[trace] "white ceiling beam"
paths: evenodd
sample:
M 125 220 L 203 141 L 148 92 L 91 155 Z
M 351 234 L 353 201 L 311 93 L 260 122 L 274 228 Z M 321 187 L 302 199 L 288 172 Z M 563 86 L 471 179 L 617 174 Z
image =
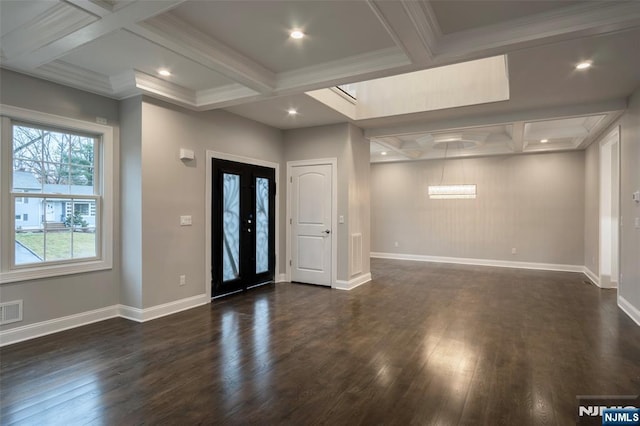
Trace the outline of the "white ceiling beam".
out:
M 177 17 L 170 14 L 166 14 L 147 21 L 127 26 L 127 30 L 165 48 L 181 55 L 248 87 L 253 90 L 263 93 L 273 92 L 276 86 L 276 77 L 274 73 L 263 66 L 207 35 L 197 30 Z
M 113 11 L 109 4 L 104 2 L 88 0 L 64 0 L 65 2 L 70 4 L 80 9 L 97 17 L 102 18 L 112 13 Z
M 63 3 L 54 3 L 54 6 L 48 9 L 25 24 L 4 35 L 1 40 L 2 48 L 5 60 L 10 65 L 14 61 L 60 38 L 73 33 L 92 23 L 97 21 L 97 18 L 67 4 Z
M 398 48 L 391 47 L 322 64 L 280 73 L 277 77 L 278 82 L 277 87 L 278 94 L 285 94 L 296 93 L 330 87 L 349 82 L 354 82 L 383 77 L 409 71 L 410 62 Z
M 556 10 L 506 22 L 500 24 L 449 34 L 441 37 L 438 44 L 439 52 L 437 63 L 454 60 L 464 60 L 506 53 L 522 48 L 586 36 L 590 36 L 633 28 L 640 25 L 640 2 L 613 2 L 588 2 L 580 5 L 562 8 Z
M 561 117 L 575 117 L 587 115 L 624 111 L 627 107 L 627 101 L 624 97 L 602 102 L 584 103 L 524 111 L 507 112 L 500 114 L 480 115 L 456 118 L 434 122 L 424 122 L 417 124 L 373 128 L 365 130 L 365 137 L 375 139 L 384 137 L 444 131 L 452 129 L 463 129 L 496 125 L 504 125 L 520 121 L 533 121 L 549 119 L 557 119 Z
M 144 1 L 138 0 L 92 23 L 63 36 L 51 35 L 46 41 L 42 40 L 39 46 L 35 49 L 25 49 L 16 57 L 8 56 L 8 65 L 17 67 L 32 69 L 60 58 L 74 49 L 112 32 L 137 22 L 145 20 L 175 7 L 186 0 L 164 0 Z M 87 14 L 74 8 L 75 12 Z
M 508 127 L 507 133 L 509 133 L 511 140 L 507 143 L 510 149 L 515 153 L 522 153 L 525 147 L 524 132 L 525 125 L 524 121 L 518 121 L 514 122 L 510 128 Z
M 439 30 L 436 20 L 429 6 L 425 6 L 420 2 L 402 0 L 398 1 L 368 0 L 367 3 L 397 46 L 401 48 L 414 65 L 425 67 L 431 64 L 436 52 Z

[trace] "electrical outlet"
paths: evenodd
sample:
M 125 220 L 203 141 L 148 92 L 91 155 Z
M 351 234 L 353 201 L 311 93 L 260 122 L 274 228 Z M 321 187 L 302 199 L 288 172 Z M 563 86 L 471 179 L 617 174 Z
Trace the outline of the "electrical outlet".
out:
M 180 275 L 179 280 L 179 286 L 183 286 L 186 285 L 186 275 Z
M 514 248 L 512 248 L 511 254 L 513 255 L 517 254 L 517 250 L 514 246 Z

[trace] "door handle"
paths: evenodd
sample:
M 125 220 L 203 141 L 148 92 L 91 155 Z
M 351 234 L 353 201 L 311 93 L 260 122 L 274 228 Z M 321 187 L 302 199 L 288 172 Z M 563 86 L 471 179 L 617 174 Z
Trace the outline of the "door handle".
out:
M 328 229 L 327 229 L 323 231 L 323 233 L 328 234 L 330 234 L 331 231 Z

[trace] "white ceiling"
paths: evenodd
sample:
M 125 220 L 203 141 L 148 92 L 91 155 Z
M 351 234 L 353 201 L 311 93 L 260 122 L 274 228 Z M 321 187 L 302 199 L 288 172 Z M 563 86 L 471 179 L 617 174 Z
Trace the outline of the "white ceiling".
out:
M 303 94 L 307 91 L 504 54 L 508 57 L 510 96 L 508 101 L 357 121 L 370 138 L 398 138 L 404 142 L 431 134 L 481 128 L 525 129 L 523 123 L 605 114 L 604 124 L 625 108 L 626 97 L 640 84 L 640 1 L 443 1 L 437 0 L 297 1 L 71 0 L 0 0 L 0 60 L 3 67 L 118 99 L 143 93 L 196 110 L 222 108 L 282 129 L 350 121 L 346 117 Z M 575 72 L 574 65 L 583 58 L 593 60 L 595 67 L 583 73 Z M 300 41 L 288 38 L 288 30 L 301 27 L 308 36 Z M 285 109 L 294 104 L 300 113 L 295 118 L 287 115 Z M 157 75 L 158 68 L 168 68 L 173 74 L 169 78 Z M 486 143 L 501 134 L 491 131 Z M 560 122 L 572 129 L 574 122 Z

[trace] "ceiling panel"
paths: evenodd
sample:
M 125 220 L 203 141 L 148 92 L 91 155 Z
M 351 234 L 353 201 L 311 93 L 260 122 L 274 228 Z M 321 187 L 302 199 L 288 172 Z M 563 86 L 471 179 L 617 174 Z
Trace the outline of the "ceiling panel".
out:
M 204 2 L 186 2 L 170 12 L 193 27 L 225 44 L 274 72 L 280 72 L 302 68 L 394 46 L 393 42 L 365 1 L 220 1 Z M 307 36 L 301 40 L 289 39 L 289 30 L 299 27 Z
M 430 2 L 443 35 L 496 24 L 515 19 L 522 18 L 532 15 L 551 11 L 580 4 L 587 1 L 547 1 L 543 0 L 537 1 L 467 1 L 435 0 Z
M 31 1 L 19 0 L 0 0 L 0 35 L 4 35 L 22 26 L 34 18 L 45 12 L 58 3 L 50 0 Z
M 305 94 L 286 96 L 226 108 L 227 111 L 234 113 L 271 126 L 282 129 L 289 129 L 339 123 L 343 123 L 347 121 L 346 117 L 318 101 Z M 288 109 L 295 109 L 298 114 L 292 116 L 288 114 Z
M 126 31 L 121 30 L 98 39 L 85 45 L 62 58 L 66 62 L 104 75 L 115 76 L 132 68 L 193 90 L 207 89 L 232 84 L 232 81 L 213 71 L 184 57 L 141 38 Z M 161 77 L 157 75 L 158 68 L 166 68 L 173 74 L 169 77 Z

